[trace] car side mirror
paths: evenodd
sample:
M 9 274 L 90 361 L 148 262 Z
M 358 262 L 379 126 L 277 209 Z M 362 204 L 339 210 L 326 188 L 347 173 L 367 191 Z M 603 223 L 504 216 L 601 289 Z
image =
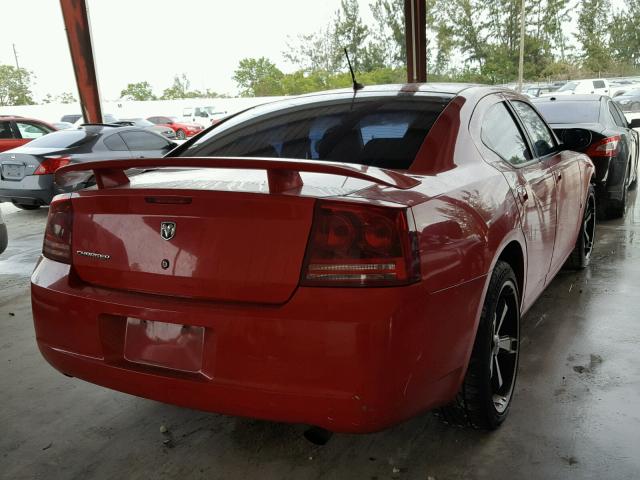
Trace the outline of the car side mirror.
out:
M 628 123 L 630 129 L 631 128 L 640 128 L 640 118 L 634 118 Z
M 561 131 L 557 131 L 561 140 L 563 149 L 568 150 L 579 151 L 584 149 L 592 143 L 592 135 L 591 131 L 578 128 L 573 129 L 565 129 Z

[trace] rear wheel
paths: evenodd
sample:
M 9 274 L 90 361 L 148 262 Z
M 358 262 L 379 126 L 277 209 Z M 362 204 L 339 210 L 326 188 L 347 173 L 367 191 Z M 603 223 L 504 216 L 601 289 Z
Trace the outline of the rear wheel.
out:
M 21 204 L 17 203 L 13 203 L 14 206 L 23 210 L 35 210 L 40 208 L 40 206 L 39 205 Z
M 622 196 L 620 200 L 614 199 L 608 199 L 606 206 L 606 217 L 611 219 L 620 218 L 624 216 L 626 208 L 627 203 L 628 193 L 627 178 L 625 177 L 623 184 L 623 189 Z
M 596 224 L 596 201 L 594 187 L 590 185 L 580 230 L 574 249 L 568 260 L 568 267 L 576 269 L 581 269 L 585 268 L 589 265 L 594 244 Z
M 176 133 L 177 140 L 178 139 L 182 140 L 186 139 L 186 135 L 184 131 L 184 130 L 179 129 Z
M 438 414 L 446 423 L 481 429 L 495 429 L 503 422 L 509 411 L 517 374 L 519 354 L 519 325 L 520 319 L 519 298 L 516 277 L 509 263 L 498 261 L 492 275 L 484 303 L 476 337 L 466 375 L 461 388 L 453 403 L 441 409 Z

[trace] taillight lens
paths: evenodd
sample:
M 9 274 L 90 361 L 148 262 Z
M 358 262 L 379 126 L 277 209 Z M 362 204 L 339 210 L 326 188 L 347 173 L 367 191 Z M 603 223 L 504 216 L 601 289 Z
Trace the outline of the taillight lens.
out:
M 71 264 L 72 244 L 73 210 L 71 200 L 68 196 L 57 196 L 52 202 L 49 209 L 48 217 L 44 235 L 43 250 L 43 255 L 49 259 L 64 263 Z
M 621 138 L 620 136 L 616 135 L 601 140 L 593 144 L 587 149 L 586 154 L 591 157 L 615 157 L 619 153 Z
M 57 170 L 62 167 L 68 165 L 71 161 L 70 157 L 62 156 L 46 157 L 34 172 L 34 175 L 38 175 L 53 174 Z
M 420 271 L 417 236 L 414 230 L 411 213 L 404 209 L 332 202 L 318 202 L 315 210 L 313 224 L 302 272 L 301 285 L 314 286 L 384 286 L 401 285 L 416 282 L 420 277 Z

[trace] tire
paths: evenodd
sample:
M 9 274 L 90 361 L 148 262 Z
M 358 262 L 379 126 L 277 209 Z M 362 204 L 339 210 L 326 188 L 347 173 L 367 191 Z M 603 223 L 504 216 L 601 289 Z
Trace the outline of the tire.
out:
M 17 203 L 13 203 L 13 205 L 20 209 L 25 210 L 36 210 L 40 208 L 40 205 L 21 204 Z
M 186 139 L 186 135 L 184 131 L 184 130 L 179 129 L 176 133 L 176 138 L 180 140 L 184 140 Z
M 516 277 L 510 265 L 503 261 L 498 261 L 493 271 L 483 306 L 480 321 L 467 371 L 461 388 L 453 402 L 439 410 L 437 414 L 445 423 L 478 429 L 492 430 L 498 428 L 506 418 L 510 408 L 517 374 L 519 354 L 519 334 L 520 312 L 519 297 Z
M 608 199 L 606 206 L 606 218 L 611 219 L 621 218 L 624 216 L 627 204 L 628 193 L 627 178 L 626 174 L 623 184 L 623 192 L 621 200 L 613 199 Z
M 590 185 L 585 206 L 583 217 L 579 234 L 574 248 L 567 262 L 567 267 L 578 270 L 586 268 L 590 262 L 595 239 L 596 223 L 596 200 L 594 186 Z

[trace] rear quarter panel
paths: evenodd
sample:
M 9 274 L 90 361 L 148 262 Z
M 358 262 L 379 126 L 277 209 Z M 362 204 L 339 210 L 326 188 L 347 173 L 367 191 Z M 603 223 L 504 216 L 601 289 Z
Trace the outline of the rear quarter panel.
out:
M 484 298 L 492 270 L 502 250 L 512 241 L 518 242 L 526 256 L 517 207 L 509 186 L 501 172 L 484 162 L 470 135 L 469 124 L 477 99 L 459 99 L 450 105 L 441 117 L 446 128 L 439 132 L 435 125 L 424 145 L 433 156 L 434 163 L 423 162 L 423 169 L 429 174 L 420 176 L 422 184 L 408 192 L 395 192 L 395 200 L 411 205 L 419 240 L 421 272 L 421 296 L 414 301 L 426 303 L 427 308 L 417 308 L 425 317 L 412 322 L 392 325 L 395 352 L 390 356 L 396 359 L 397 372 L 414 372 L 399 388 L 403 388 L 407 398 L 426 398 L 423 385 L 440 380 L 450 387 L 447 393 L 449 401 L 455 395 L 464 376 L 473 345 Z

